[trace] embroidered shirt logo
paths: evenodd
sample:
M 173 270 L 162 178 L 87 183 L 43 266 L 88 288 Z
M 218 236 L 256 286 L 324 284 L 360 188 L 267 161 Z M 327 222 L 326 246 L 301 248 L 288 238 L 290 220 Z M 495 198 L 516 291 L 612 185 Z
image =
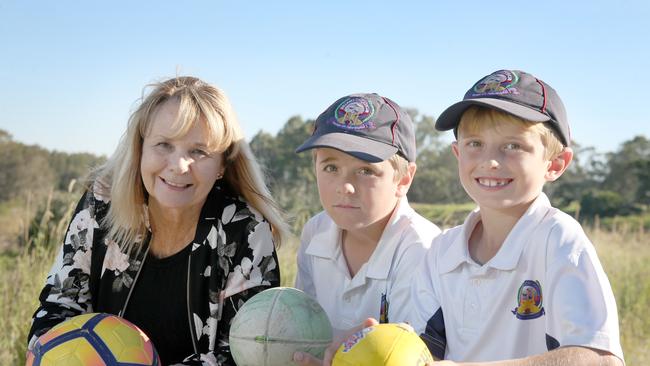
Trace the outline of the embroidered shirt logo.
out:
M 524 320 L 535 319 L 545 314 L 545 311 L 542 305 L 542 289 L 539 281 L 525 280 L 520 287 L 518 291 L 517 300 L 518 306 L 511 312 L 519 319 Z
M 331 121 L 340 128 L 355 130 L 360 129 L 375 128 L 374 124 L 369 120 L 373 115 L 375 111 L 373 106 L 367 99 L 359 97 L 353 97 L 346 99 L 338 106 L 334 112 L 335 121 Z
M 487 76 L 475 84 L 473 88 L 474 93 L 471 96 L 481 96 L 507 94 L 519 94 L 517 90 L 514 86 L 518 83 L 519 79 L 517 74 L 508 70 L 499 70 Z

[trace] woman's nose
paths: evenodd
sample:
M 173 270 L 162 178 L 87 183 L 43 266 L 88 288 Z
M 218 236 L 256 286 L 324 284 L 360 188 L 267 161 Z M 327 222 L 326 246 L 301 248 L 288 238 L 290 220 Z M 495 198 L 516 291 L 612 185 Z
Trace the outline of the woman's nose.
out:
M 170 168 L 174 173 L 179 174 L 184 174 L 188 172 L 191 164 L 192 163 L 192 159 L 184 155 L 179 155 L 172 156 L 170 164 Z

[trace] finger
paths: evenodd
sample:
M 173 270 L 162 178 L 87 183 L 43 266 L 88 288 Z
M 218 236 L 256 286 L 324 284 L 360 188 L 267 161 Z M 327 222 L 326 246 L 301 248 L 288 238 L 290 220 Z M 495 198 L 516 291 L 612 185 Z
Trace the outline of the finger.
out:
M 368 318 L 363 321 L 362 326 L 359 330 L 379 324 L 379 323 L 376 319 L 372 318 Z
M 322 366 L 331 366 L 332 361 L 338 349 L 343 342 L 352 335 L 366 328 L 379 324 L 377 320 L 373 318 L 366 318 L 362 323 L 355 327 L 345 332 L 345 334 L 338 337 L 330 344 L 325 351 Z
M 321 361 L 309 354 L 304 352 L 295 352 L 293 356 L 293 360 L 297 365 L 304 366 L 321 366 L 323 365 Z

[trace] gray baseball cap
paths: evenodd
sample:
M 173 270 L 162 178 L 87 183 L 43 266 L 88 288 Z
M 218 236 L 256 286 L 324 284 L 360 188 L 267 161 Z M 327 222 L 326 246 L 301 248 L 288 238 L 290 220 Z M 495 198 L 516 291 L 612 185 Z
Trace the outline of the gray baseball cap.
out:
M 462 101 L 456 103 L 446 109 L 438 118 L 435 125 L 436 129 L 441 131 L 453 129 L 455 134 L 462 115 L 470 106 L 475 105 L 496 109 L 523 119 L 534 122 L 547 122 L 554 129 L 565 146 L 569 146 L 571 139 L 569 126 L 564 105 L 556 91 L 543 81 L 528 73 L 517 70 L 498 70 L 482 78 L 467 91 Z
M 414 125 L 410 116 L 391 100 L 374 93 L 351 94 L 339 99 L 330 106 L 316 119 L 313 134 L 301 146 L 296 149 L 296 153 L 315 148 L 327 147 L 336 149 L 362 160 L 370 162 L 381 162 L 391 157 L 396 153 L 402 156 L 410 162 L 414 162 L 416 158 L 416 147 Z

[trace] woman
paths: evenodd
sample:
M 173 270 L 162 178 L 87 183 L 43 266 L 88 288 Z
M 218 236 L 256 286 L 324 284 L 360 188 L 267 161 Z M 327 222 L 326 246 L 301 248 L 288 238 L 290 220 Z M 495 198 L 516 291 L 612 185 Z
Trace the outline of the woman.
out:
M 241 305 L 256 293 L 280 284 L 280 273 L 274 243 L 279 244 L 288 231 L 279 210 L 270 195 L 255 160 L 243 136 L 230 104 L 222 91 L 194 77 L 176 77 L 155 85 L 130 118 L 127 130 L 113 156 L 91 175 L 89 188 L 80 201 L 67 231 L 63 245 L 40 296 L 40 306 L 35 313 L 29 336 L 30 349 L 38 337 L 53 326 L 69 317 L 88 312 L 106 312 L 122 316 L 142 328 L 151 338 L 165 365 L 182 362 L 187 365 L 234 365 L 228 346 L 229 323 Z

